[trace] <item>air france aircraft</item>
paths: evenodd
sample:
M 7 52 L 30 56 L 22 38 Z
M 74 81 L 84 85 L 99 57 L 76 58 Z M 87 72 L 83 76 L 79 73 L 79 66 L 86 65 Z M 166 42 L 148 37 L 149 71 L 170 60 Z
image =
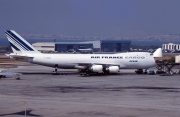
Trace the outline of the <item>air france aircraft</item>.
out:
M 155 66 L 155 61 L 154 57 L 162 57 L 162 52 L 161 48 L 157 49 L 152 55 L 152 53 L 144 52 L 128 52 L 124 53 L 108 54 L 56 54 L 42 53 L 37 50 L 23 38 L 13 30 L 6 30 L 5 33 L 7 37 L 13 51 L 9 56 L 13 58 L 22 59 L 24 59 L 32 63 L 51 67 L 55 68 L 55 73 L 57 73 L 57 69 L 59 68 L 66 69 L 78 69 L 81 73 L 85 74 L 96 73 L 119 73 L 120 69 L 137 69 L 141 71 L 144 69 L 147 70 L 147 69 Z

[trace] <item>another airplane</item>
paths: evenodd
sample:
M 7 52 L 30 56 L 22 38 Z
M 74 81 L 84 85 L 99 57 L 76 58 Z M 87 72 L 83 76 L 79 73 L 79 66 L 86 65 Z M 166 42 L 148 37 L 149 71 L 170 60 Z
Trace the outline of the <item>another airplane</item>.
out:
M 13 53 L 9 54 L 10 57 L 22 60 L 26 60 L 32 63 L 51 67 L 55 68 L 55 73 L 57 73 L 57 69 L 59 68 L 68 69 L 77 69 L 83 74 L 87 75 L 91 73 L 119 73 L 120 69 L 138 69 L 138 72 L 143 72 L 143 69 L 147 70 L 147 69 L 155 66 L 156 65 L 154 57 L 162 57 L 162 49 L 160 48 L 156 50 L 152 55 L 152 53 L 144 52 L 130 52 L 111 54 L 57 54 L 41 53 L 37 50 L 23 38 L 13 30 L 6 30 L 5 33 L 7 37 L 13 51 Z
M 2 74 L 1 73 L 3 73 L 7 71 L 7 69 L 1 69 L 0 67 L 0 75 L 0 79 L 4 77 L 6 77 Z
M 0 68 L 0 73 L 3 72 L 7 71 L 7 69 L 4 69 Z
M 2 69 L 4 70 L 0 70 L 0 79 L 3 78 L 15 76 L 15 78 L 19 80 L 20 78 L 21 73 L 20 75 L 20 73 L 10 72 L 6 71 L 8 70 Z

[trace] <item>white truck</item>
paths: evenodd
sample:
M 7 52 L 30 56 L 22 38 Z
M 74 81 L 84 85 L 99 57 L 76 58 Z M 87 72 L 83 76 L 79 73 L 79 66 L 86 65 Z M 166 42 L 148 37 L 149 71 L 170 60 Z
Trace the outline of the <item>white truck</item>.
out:
M 180 55 L 176 55 L 178 56 L 175 56 L 175 63 L 180 63 Z

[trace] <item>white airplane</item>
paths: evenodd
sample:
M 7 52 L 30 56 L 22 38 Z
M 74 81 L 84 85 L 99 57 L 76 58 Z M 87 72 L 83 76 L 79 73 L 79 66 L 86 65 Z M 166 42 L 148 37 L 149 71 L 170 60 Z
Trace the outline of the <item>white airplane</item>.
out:
M 0 73 L 3 72 L 7 71 L 7 69 L 1 69 L 0 67 Z
M 81 73 L 85 74 L 96 73 L 119 73 L 120 69 L 138 69 L 139 72 L 143 72 L 143 69 L 147 70 L 147 69 L 155 66 L 156 65 L 154 57 L 162 57 L 162 52 L 161 48 L 157 49 L 152 55 L 152 53 L 144 52 L 128 52 L 124 53 L 108 54 L 57 54 L 41 53 L 38 51 L 30 44 L 23 38 L 13 30 L 5 30 L 5 33 L 7 37 L 13 51 L 14 52 L 8 55 L 13 58 L 26 60 L 32 63 L 51 67 L 55 68 L 55 73 L 57 73 L 57 69 L 59 68 L 68 69 L 79 69 Z
M 0 79 L 6 76 L 3 74 L 4 73 L 8 70 L 6 69 L 1 69 L 0 67 Z
M 22 75 L 20 73 L 10 72 L 7 71 L 7 69 L 1 69 L 0 72 L 0 79 L 3 78 L 15 76 L 17 78 L 15 79 L 20 79 L 20 75 Z

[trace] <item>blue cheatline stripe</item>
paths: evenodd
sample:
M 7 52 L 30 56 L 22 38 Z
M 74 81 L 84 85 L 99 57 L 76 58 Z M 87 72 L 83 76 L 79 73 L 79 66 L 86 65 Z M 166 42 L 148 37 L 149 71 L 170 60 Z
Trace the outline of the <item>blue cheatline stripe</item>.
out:
M 20 49 L 15 46 L 15 45 L 10 42 L 9 42 L 12 47 L 17 51 L 20 51 Z
M 14 38 L 8 35 L 7 36 L 9 39 L 17 44 L 19 44 L 18 47 L 22 49 L 23 50 L 27 51 L 27 49 L 25 48 L 17 42 L 13 39 Z M 15 46 L 15 45 L 14 44 L 14 46 Z M 16 47 L 17 47 L 18 46 L 16 46 Z M 29 50 L 28 49 L 28 51 L 29 51 Z
M 26 47 L 31 51 L 35 51 L 25 43 L 14 34 L 10 31 L 8 30 L 7 32 L 9 33 L 22 44 Z
M 9 38 L 13 41 L 14 41 L 22 47 L 20 48 L 23 48 L 28 51 L 29 51 L 28 48 L 24 47 L 21 43 L 14 39 L 14 37 L 12 37 L 9 33 L 5 32 L 7 35 L 8 37 L 9 35 Z

